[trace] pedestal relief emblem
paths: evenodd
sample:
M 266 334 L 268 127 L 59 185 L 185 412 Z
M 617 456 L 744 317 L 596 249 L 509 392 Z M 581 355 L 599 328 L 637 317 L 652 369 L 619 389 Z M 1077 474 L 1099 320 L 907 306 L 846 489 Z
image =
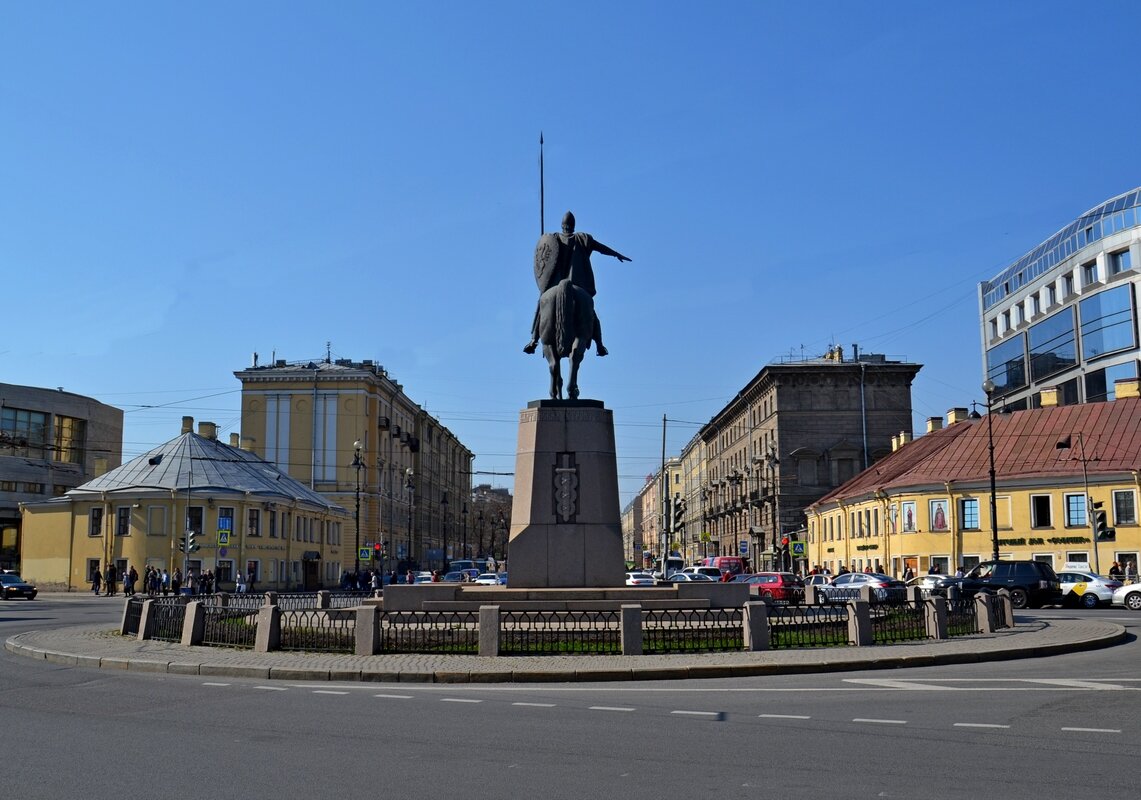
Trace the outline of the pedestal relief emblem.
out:
M 554 486 L 555 514 L 557 523 L 569 523 L 574 521 L 574 517 L 577 511 L 577 498 L 578 476 L 573 453 L 560 453 L 557 457 L 554 473 Z

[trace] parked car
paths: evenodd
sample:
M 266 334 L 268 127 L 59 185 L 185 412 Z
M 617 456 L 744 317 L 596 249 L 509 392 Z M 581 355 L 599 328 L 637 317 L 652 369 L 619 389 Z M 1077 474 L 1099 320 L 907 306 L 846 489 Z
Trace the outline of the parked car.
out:
M 451 583 L 459 583 L 464 582 L 466 575 L 464 571 L 457 571 L 459 570 L 449 572 L 443 575 L 441 579 L 442 582 Z
M 818 587 L 818 597 L 825 602 L 843 602 L 858 598 L 862 587 L 866 586 L 871 587 L 873 595 L 877 600 L 887 600 L 894 592 L 902 595 L 907 586 L 901 581 L 881 573 L 850 572 L 835 576 L 830 583 Z
M 1086 608 L 1095 608 L 1102 604 L 1109 604 L 1112 600 L 1114 592 L 1123 585 L 1121 581 L 1104 577 L 1091 572 L 1083 571 L 1065 571 L 1058 574 L 1063 602 L 1074 602 Z
M 1128 609 L 1134 611 L 1141 611 L 1141 583 L 1130 584 L 1124 585 L 1114 591 L 1111 601 L 1112 606 L 1123 606 Z
M 625 586 L 652 586 L 656 585 L 656 580 L 653 575 L 647 573 L 637 572 L 628 572 L 626 575 Z
M 798 604 L 804 600 L 804 583 L 799 577 L 792 573 L 782 572 L 761 572 L 750 575 L 743 581 L 749 585 L 750 597 L 760 599 L 769 598 L 776 601 L 782 601 L 794 604 Z
M 686 574 L 701 574 L 706 576 L 715 581 L 720 581 L 723 572 L 718 567 L 697 565 L 683 568 L 682 572 Z
M 803 582 L 805 586 L 822 586 L 831 583 L 832 579 L 832 576 L 818 573 L 804 577 Z
M 433 574 L 429 571 L 422 571 L 417 573 L 414 579 L 414 584 L 418 584 L 433 583 Z
M 500 585 L 499 576 L 494 573 L 482 573 L 475 578 L 474 583 L 480 585 Z
M 960 578 L 950 577 L 942 580 L 939 587 L 942 593 L 952 586 L 958 586 L 964 595 L 973 595 L 980 591 L 993 592 L 1005 587 L 1010 593 L 1012 606 L 1017 609 L 1038 608 L 1044 605 L 1056 605 L 1062 603 L 1062 593 L 1058 577 L 1050 563 L 1031 560 L 1001 560 L 981 562 Z
M 2 573 L 0 576 L 0 595 L 4 601 L 16 597 L 23 597 L 29 600 L 33 600 L 36 596 L 38 592 L 36 586 L 23 580 L 18 574 L 12 573 Z
M 684 582 L 715 582 L 715 580 L 709 576 L 701 573 L 681 572 L 676 572 L 666 581 L 679 583 Z

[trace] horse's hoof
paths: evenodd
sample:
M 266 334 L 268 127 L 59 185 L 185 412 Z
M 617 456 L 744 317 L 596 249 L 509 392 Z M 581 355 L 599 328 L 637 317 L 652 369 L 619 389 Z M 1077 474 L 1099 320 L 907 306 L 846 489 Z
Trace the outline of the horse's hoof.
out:
M 600 342 L 597 346 L 597 355 L 600 357 L 604 357 L 608 355 L 608 350 Z
M 523 348 L 523 352 L 527 354 L 535 354 L 537 347 L 537 342 L 532 341 Z

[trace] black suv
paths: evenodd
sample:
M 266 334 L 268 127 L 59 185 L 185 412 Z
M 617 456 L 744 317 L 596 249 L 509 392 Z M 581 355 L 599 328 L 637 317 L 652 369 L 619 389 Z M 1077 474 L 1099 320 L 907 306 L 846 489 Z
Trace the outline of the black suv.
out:
M 977 565 L 962 578 L 946 578 L 941 583 L 940 588 L 944 590 L 949 586 L 958 585 L 964 595 L 973 595 L 980 591 L 992 592 L 1004 588 L 1010 592 L 1012 606 L 1017 609 L 1040 607 L 1044 605 L 1061 604 L 1062 594 L 1058 577 L 1050 564 L 1031 560 L 1001 560 L 983 562 Z

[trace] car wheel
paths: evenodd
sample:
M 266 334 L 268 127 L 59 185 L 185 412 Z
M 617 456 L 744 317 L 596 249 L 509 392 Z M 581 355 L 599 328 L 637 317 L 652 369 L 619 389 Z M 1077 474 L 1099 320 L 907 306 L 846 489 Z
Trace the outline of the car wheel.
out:
M 1141 592 L 1134 591 L 1126 595 L 1124 599 L 1124 604 L 1126 608 L 1135 611 L 1141 611 Z
M 1092 592 L 1084 593 L 1080 598 L 1080 602 L 1081 606 L 1087 609 L 1093 609 L 1098 607 L 1100 601 L 1097 595 Z
M 1014 609 L 1025 609 L 1029 603 L 1028 593 L 1023 588 L 1012 588 L 1010 591 L 1011 603 Z

